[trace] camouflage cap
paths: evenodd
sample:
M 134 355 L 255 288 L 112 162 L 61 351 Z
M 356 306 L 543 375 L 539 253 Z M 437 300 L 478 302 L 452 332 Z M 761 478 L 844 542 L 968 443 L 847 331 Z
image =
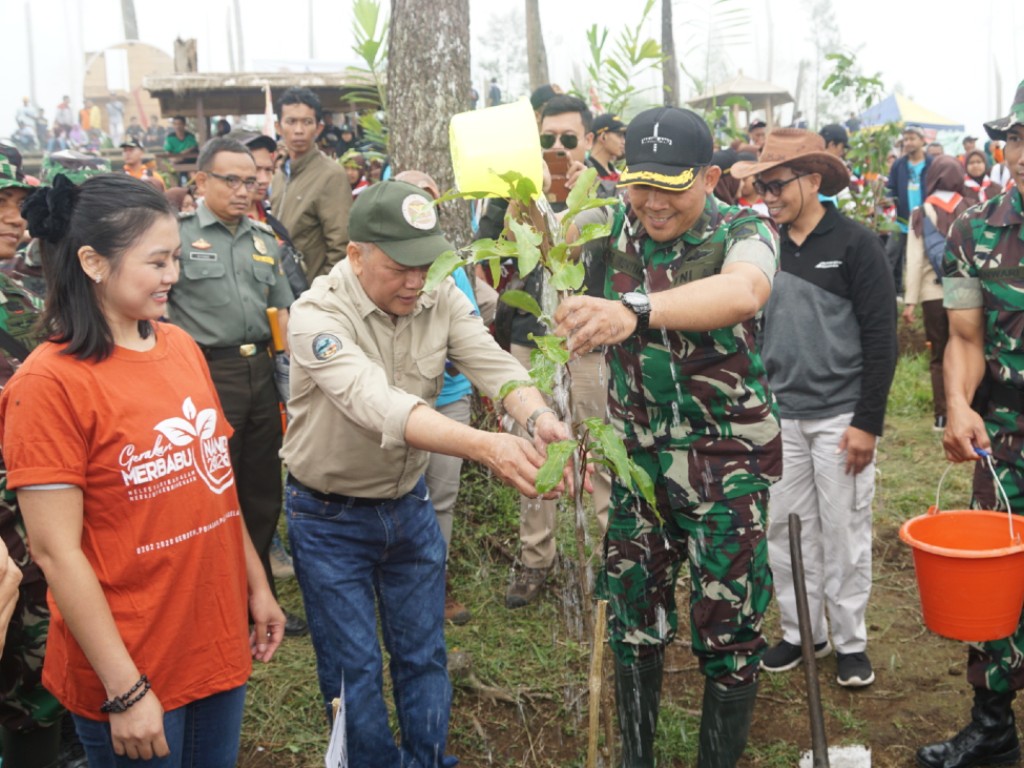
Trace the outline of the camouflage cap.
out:
M 102 158 L 72 150 L 64 150 L 49 154 L 43 161 L 42 168 L 42 180 L 44 184 L 52 184 L 57 175 L 63 175 L 76 185 L 80 184 L 90 177 L 111 172 L 111 164 Z
M 0 148 L 0 190 L 13 187 L 31 189 L 31 185 L 25 181 L 21 166 L 22 162 L 21 154 L 16 148 L 5 145 Z
M 1005 141 L 1010 128 L 1016 125 L 1024 125 L 1024 81 L 1020 81 L 1008 116 L 984 123 L 984 127 L 988 135 L 992 140 Z

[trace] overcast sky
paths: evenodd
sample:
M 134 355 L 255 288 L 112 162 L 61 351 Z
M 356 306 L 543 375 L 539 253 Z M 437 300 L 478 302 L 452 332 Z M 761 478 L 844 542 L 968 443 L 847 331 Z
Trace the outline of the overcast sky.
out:
M 1024 4 L 1012 1 L 979 0 L 955 6 L 936 6 L 890 0 L 832 0 L 843 47 L 855 52 L 865 72 L 880 72 L 890 90 L 898 84 L 906 94 L 932 110 L 965 124 L 969 132 L 979 132 L 982 122 L 1006 113 L 1017 83 L 1024 78 Z M 35 95 L 51 120 L 63 92 L 71 94 L 75 108 L 80 106 L 83 52 L 95 52 L 124 39 L 119 0 L 3 0 L 5 39 L 0 49 L 0 136 L 8 136 L 15 126 L 14 113 L 30 90 L 27 15 L 30 11 L 34 47 Z M 312 57 L 321 69 L 328 63 L 352 63 L 351 4 L 348 0 L 242 0 L 246 68 L 254 71 L 285 60 L 300 66 L 310 58 L 310 11 L 313 17 Z M 725 63 L 749 76 L 764 78 L 771 72 L 773 82 L 795 91 L 799 60 L 813 57 L 812 26 L 808 19 L 808 0 L 735 0 L 733 7 L 746 9 L 750 23 L 726 49 Z M 201 71 L 229 71 L 227 32 L 231 0 L 135 0 L 141 40 L 172 53 L 174 37 L 197 37 Z M 610 28 L 613 36 L 622 25 L 635 24 L 642 0 L 541 0 L 542 19 L 552 81 L 567 86 L 586 58 L 586 28 L 593 23 Z M 692 70 L 701 71 L 709 0 L 674 0 L 677 54 Z M 518 0 L 502 4 L 484 0 L 471 0 L 471 37 L 478 42 L 495 15 L 518 5 Z M 660 38 L 660 0 L 648 34 Z M 993 84 L 997 69 L 1003 79 L 999 103 Z M 474 63 L 474 83 L 483 81 L 483 71 Z

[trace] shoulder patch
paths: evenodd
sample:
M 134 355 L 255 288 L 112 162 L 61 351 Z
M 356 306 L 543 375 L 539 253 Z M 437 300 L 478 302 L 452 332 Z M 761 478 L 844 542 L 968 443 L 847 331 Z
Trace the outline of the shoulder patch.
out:
M 273 235 L 274 233 L 273 229 L 266 223 L 255 219 L 250 219 L 251 225 L 255 228 L 260 230 L 266 233 Z
M 342 349 L 342 342 L 338 337 L 332 334 L 319 334 L 313 339 L 312 346 L 312 351 L 317 360 L 325 361 L 336 355 Z

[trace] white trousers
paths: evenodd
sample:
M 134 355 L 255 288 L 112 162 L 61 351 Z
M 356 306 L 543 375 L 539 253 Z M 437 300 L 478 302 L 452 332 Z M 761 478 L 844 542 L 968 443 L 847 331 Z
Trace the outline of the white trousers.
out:
M 871 586 L 872 550 L 872 503 L 875 487 L 875 458 L 857 475 L 845 473 L 846 452 L 837 452 L 839 443 L 852 418 L 852 413 L 821 420 L 782 420 L 783 454 L 783 478 L 771 488 L 767 537 L 770 564 L 773 572 L 776 596 L 780 607 L 783 639 L 798 646 L 800 639 L 789 539 L 789 513 L 796 513 L 801 521 L 801 542 L 814 644 L 827 640 L 826 609 L 836 651 L 843 654 L 865 651 L 867 640 L 865 613 Z

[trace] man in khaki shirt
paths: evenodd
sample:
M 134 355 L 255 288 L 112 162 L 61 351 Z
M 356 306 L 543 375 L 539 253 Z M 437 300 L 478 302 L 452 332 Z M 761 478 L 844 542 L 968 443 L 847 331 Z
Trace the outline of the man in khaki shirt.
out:
M 353 204 L 347 258 L 322 277 L 293 305 L 288 334 L 292 356 L 290 424 L 281 454 L 288 467 L 286 506 L 295 568 L 306 606 L 325 704 L 344 691 L 349 758 L 353 766 L 454 765 L 445 750 L 451 697 L 443 632 L 445 546 L 423 476 L 431 451 L 483 462 L 499 479 L 532 496 L 545 444 L 570 437 L 536 389 L 525 385 L 504 397 L 503 406 L 534 438 L 534 442 L 509 434 L 483 432 L 445 417 L 430 408 L 441 388 L 447 358 L 479 388 L 493 398 L 508 381 L 528 381 L 527 371 L 492 340 L 471 303 L 451 279 L 429 293 L 421 293 L 428 267 L 449 246 L 441 234 L 430 196 L 411 184 L 390 180 L 367 189 Z M 380 682 L 382 662 L 377 637 L 378 608 L 392 676 L 401 740 L 396 747 Z

